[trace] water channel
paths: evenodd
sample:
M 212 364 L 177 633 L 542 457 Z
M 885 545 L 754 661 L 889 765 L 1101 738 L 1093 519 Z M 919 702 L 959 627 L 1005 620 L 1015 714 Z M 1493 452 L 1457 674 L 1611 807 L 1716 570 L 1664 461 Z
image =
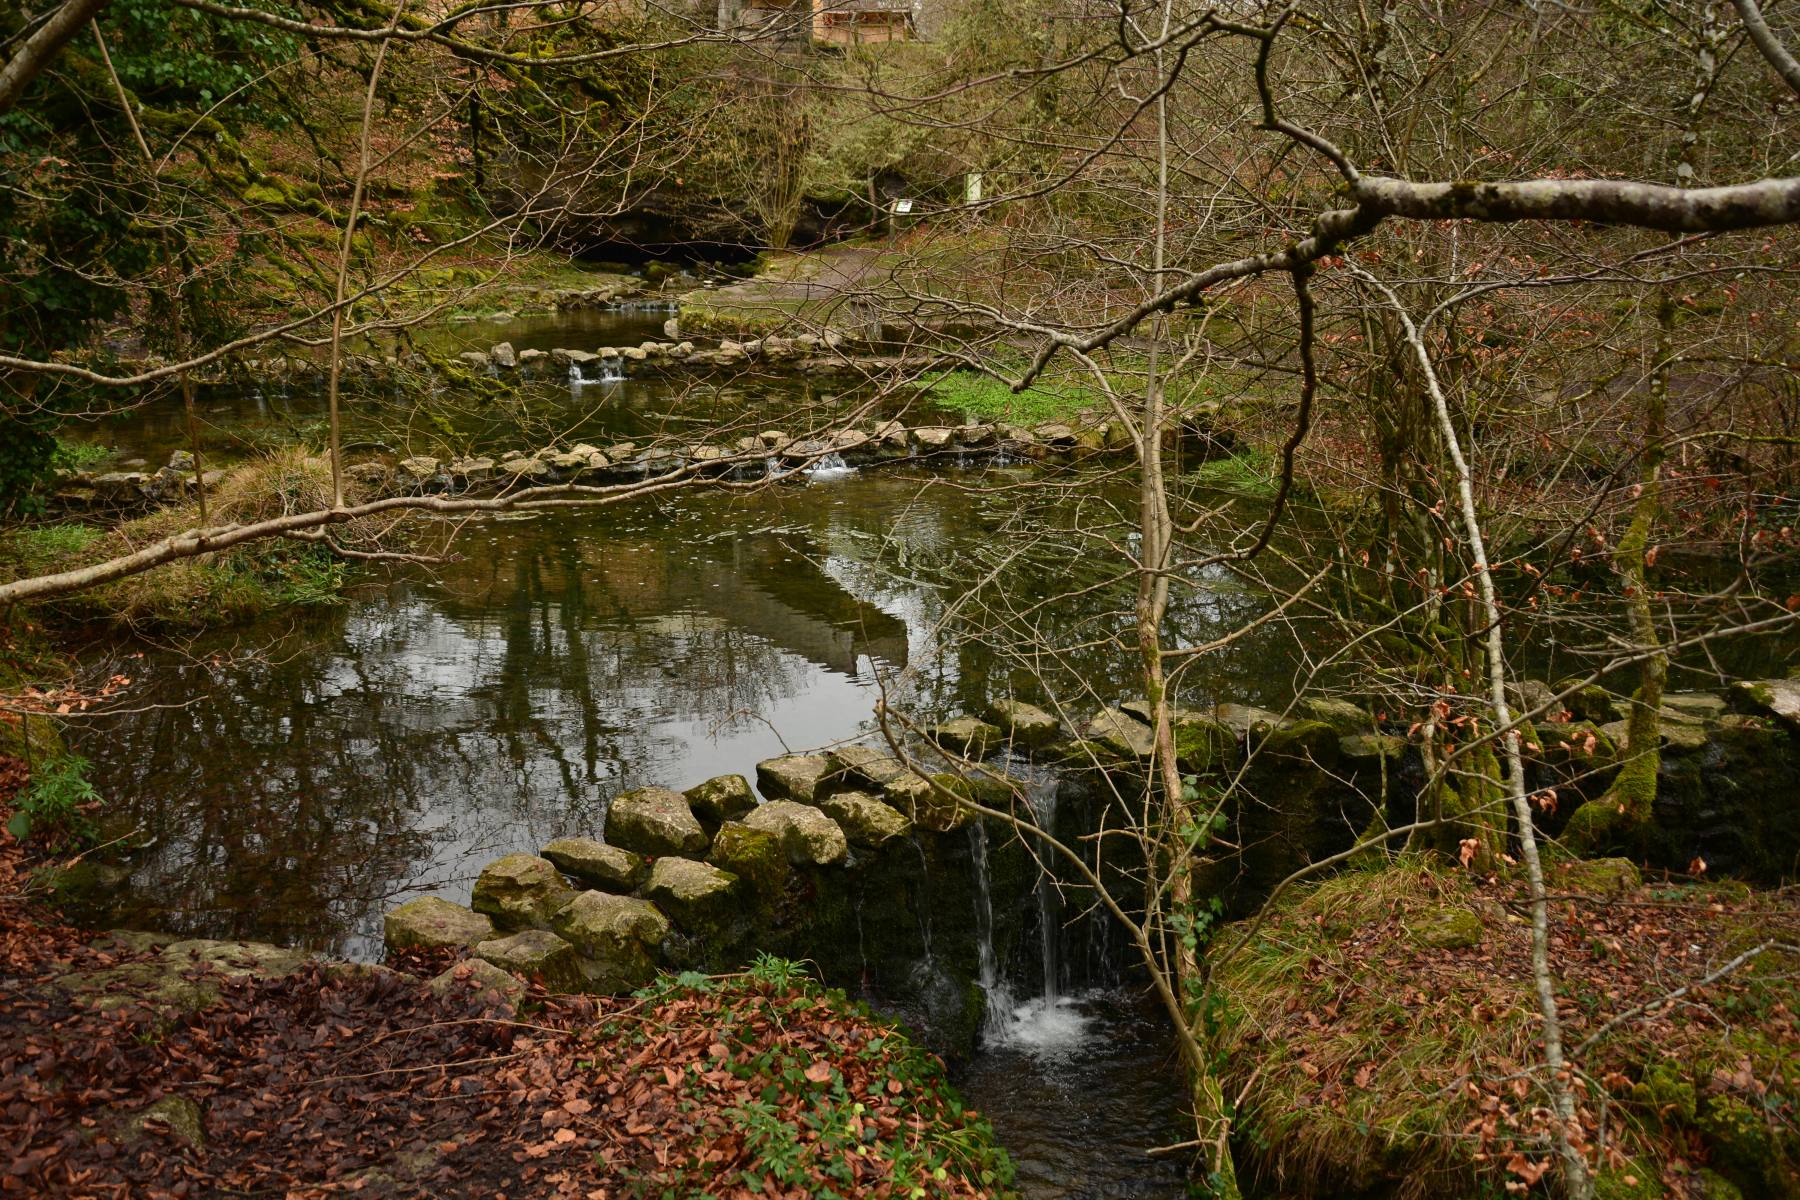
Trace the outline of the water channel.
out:
M 1129 658 L 1103 642 L 1127 627 L 1117 591 L 1096 586 L 1019 620 L 1024 605 L 1112 571 L 1103 549 L 1128 499 L 1112 484 L 1049 488 L 1024 468 L 926 469 L 904 465 L 798 479 L 744 494 L 693 493 L 650 504 L 473 521 L 455 530 L 455 561 L 380 578 L 336 608 L 302 618 L 289 615 L 147 651 L 139 711 L 92 728 L 80 741 L 102 794 L 128 810 L 155 841 L 133 878 L 131 921 L 196 934 L 261 938 L 365 959 L 380 955 L 380 914 L 418 893 L 464 900 L 479 868 L 500 854 L 599 829 L 608 796 L 647 783 L 682 788 L 778 754 L 868 738 L 880 696 L 925 716 L 977 710 L 987 698 L 1081 685 L 1105 703 L 1131 695 Z M 1179 1196 L 1179 1156 L 1148 1158 L 1147 1147 L 1182 1140 L 1181 1083 L 1170 1040 L 1103 923 L 1064 908 L 1059 892 L 1040 881 L 989 894 L 987 831 L 974 831 L 966 855 L 975 886 L 958 915 L 922 931 L 922 971 L 953 937 L 976 949 L 990 1004 L 979 1052 L 959 1067 L 959 1082 L 1021 1164 L 1021 1184 L 1031 1197 Z M 559 423 L 569 437 L 638 437 L 749 404 L 778 419 L 786 383 L 679 395 L 672 385 L 628 379 L 594 386 L 552 382 L 510 409 L 387 400 L 352 418 L 353 435 L 394 444 L 396 434 L 448 427 L 466 448 L 515 444 L 525 422 Z M 322 411 L 316 391 L 220 389 L 204 397 L 208 454 L 263 448 L 312 435 Z M 1183 701 L 1282 704 L 1291 691 L 1292 635 L 1271 624 L 1191 675 Z M 662 314 L 588 315 L 576 320 L 450 329 L 468 344 L 590 348 L 654 335 Z M 1263 596 L 1222 575 L 1182 595 L 1173 620 L 1194 641 L 1237 626 L 1267 607 Z M 94 428 L 93 438 L 155 463 L 184 440 L 176 406 L 159 402 Z M 1078 819 L 1052 776 L 1034 776 L 1033 807 L 1049 822 Z M 975 582 L 991 575 L 1015 603 L 998 611 L 969 606 Z M 1075 647 L 1048 660 L 1032 648 Z

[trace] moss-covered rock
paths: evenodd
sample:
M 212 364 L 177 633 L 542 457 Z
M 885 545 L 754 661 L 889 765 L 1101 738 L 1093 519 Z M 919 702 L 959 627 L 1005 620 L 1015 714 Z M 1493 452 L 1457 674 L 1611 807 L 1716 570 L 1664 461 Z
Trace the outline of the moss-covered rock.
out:
M 822 783 L 833 773 L 834 763 L 828 755 L 789 755 L 762 761 L 756 765 L 757 789 L 766 800 L 783 800 L 806 804 L 816 804 L 821 797 L 819 793 Z
M 641 855 L 589 838 L 571 837 L 553 840 L 542 848 L 542 855 L 564 873 L 591 888 L 628 893 L 636 888 L 646 873 L 645 861 Z
M 502 971 L 540 980 L 552 991 L 579 991 L 584 983 L 576 949 L 572 944 L 549 930 L 529 929 L 501 938 L 484 941 L 474 948 L 479 959 Z
M 966 714 L 927 728 L 926 735 L 944 749 L 977 760 L 985 757 L 1001 744 L 1002 733 L 999 727 Z
M 1061 723 L 1053 714 L 1038 706 L 1014 699 L 1004 699 L 990 704 L 987 715 L 1006 740 L 1021 748 L 1039 748 L 1055 740 L 1061 733 Z
M 882 790 L 888 786 L 911 776 L 911 771 L 898 759 L 875 746 L 851 745 L 832 751 L 829 756 L 833 768 L 829 776 L 829 783 L 834 788 Z
M 651 856 L 704 854 L 710 840 L 683 794 L 661 787 L 647 787 L 621 793 L 613 798 L 606 817 L 605 840 L 610 844 Z
M 428 988 L 433 994 L 441 997 L 455 994 L 460 991 L 497 999 L 509 1009 L 522 999 L 526 989 L 524 984 L 510 972 L 480 957 L 456 963 L 429 981 Z
M 756 807 L 757 800 L 747 779 L 740 774 L 718 776 L 687 790 L 684 794 L 693 812 L 704 828 L 715 829 L 724 822 L 735 820 Z
M 1347 700 L 1335 698 L 1308 696 L 1301 699 L 1298 706 L 1305 718 L 1323 723 L 1331 728 L 1341 737 L 1366 735 L 1375 733 L 1374 719 L 1363 708 Z
M 124 1147 L 136 1147 L 152 1135 L 152 1131 L 165 1131 L 167 1136 L 196 1150 L 204 1147 L 204 1130 L 203 1115 L 198 1105 L 185 1097 L 166 1096 L 142 1108 L 120 1117 L 114 1125 L 113 1137 Z
M 713 942 L 722 941 L 734 921 L 738 908 L 739 881 L 735 874 L 711 864 L 678 857 L 664 857 L 655 862 L 643 895 L 669 915 L 681 930 L 692 937 Z
M 1154 735 L 1150 726 L 1120 708 L 1105 708 L 1095 713 L 1081 728 L 1081 737 L 1102 746 L 1113 756 L 1137 759 L 1148 758 L 1154 750 Z
M 417 949 L 430 950 L 468 948 L 493 936 L 495 931 L 491 918 L 437 897 L 428 896 L 409 901 L 384 915 L 384 943 L 389 952 Z
M 906 816 L 887 804 L 866 793 L 852 792 L 833 796 L 823 803 L 822 810 L 841 827 L 852 844 L 868 848 L 879 848 L 911 832 L 912 823 Z
M 1418 914 L 1409 920 L 1407 927 L 1410 936 L 1419 945 L 1434 949 L 1465 949 L 1479 945 L 1482 935 L 1482 922 L 1474 912 L 1465 907 L 1439 907 Z
M 595 891 L 582 892 L 555 916 L 554 931 L 578 950 L 583 989 L 607 995 L 628 992 L 644 985 L 654 976 L 656 957 L 671 929 L 668 919 L 653 905 L 642 899 Z
M 789 863 L 780 833 L 766 829 L 753 828 L 735 820 L 722 825 L 709 852 L 709 861 L 736 876 L 763 902 L 770 903 L 783 892 L 790 873 Z
M 503 929 L 547 928 L 553 915 L 574 897 L 574 890 L 567 885 L 553 862 L 534 855 L 514 853 L 495 860 L 482 870 L 472 890 L 471 908 L 494 919 L 497 926 Z
M 744 824 L 752 829 L 762 830 L 778 837 L 791 863 L 804 866 L 828 866 L 842 863 L 848 855 L 848 844 L 843 830 L 819 809 L 807 804 L 785 800 L 765 803 L 745 818 Z

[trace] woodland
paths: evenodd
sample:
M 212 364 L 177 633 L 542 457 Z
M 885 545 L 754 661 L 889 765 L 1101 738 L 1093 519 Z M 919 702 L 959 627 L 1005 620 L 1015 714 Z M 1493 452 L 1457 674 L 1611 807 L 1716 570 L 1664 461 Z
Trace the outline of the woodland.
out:
M 1019 1196 L 1794 1198 L 1800 1187 L 1800 11 L 1791 1 L 1085 0 L 514 0 L 0 0 L 0 1145 L 0 1195 Z

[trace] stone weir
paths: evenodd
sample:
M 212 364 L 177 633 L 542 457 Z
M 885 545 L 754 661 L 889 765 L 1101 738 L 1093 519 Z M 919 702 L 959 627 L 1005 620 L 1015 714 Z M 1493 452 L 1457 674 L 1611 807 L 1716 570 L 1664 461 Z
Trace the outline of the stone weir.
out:
M 685 470 L 695 474 L 743 479 L 803 475 L 814 466 L 914 465 L 952 467 L 1012 463 L 1063 464 L 1131 453 L 1131 436 L 1116 422 L 1079 419 L 1028 426 L 1006 423 L 908 425 L 891 419 L 799 437 L 773 428 L 722 443 L 644 444 L 629 441 L 532 449 L 451 458 L 385 455 L 352 463 L 346 470 L 373 498 L 417 494 L 492 494 L 523 487 L 563 484 L 612 485 Z M 54 498 L 65 509 L 123 512 L 175 503 L 192 495 L 193 459 L 187 451 L 176 451 L 161 469 L 77 474 L 61 483 Z M 1198 456 L 1230 446 L 1229 436 L 1212 436 L 1204 415 L 1189 414 L 1165 434 Z M 227 473 L 208 470 L 205 485 L 215 487 Z
M 642 987 L 657 971 L 739 969 L 757 950 L 808 960 L 834 985 L 872 987 L 954 1056 L 972 1051 L 985 1000 L 977 984 L 979 950 L 973 938 L 978 880 L 973 873 L 970 796 L 1004 808 L 1011 792 L 1005 779 L 943 772 L 923 778 L 881 750 L 856 745 L 827 753 L 784 756 L 756 764 L 756 787 L 739 774 L 715 778 L 683 792 L 651 786 L 617 794 L 609 804 L 600 837 L 561 837 L 530 853 L 512 853 L 487 865 L 476 881 L 467 908 L 436 897 L 417 898 L 386 913 L 383 939 L 391 952 L 414 948 L 466 950 L 496 967 L 542 979 L 552 990 L 614 994 Z M 1034 877 L 1023 849 L 988 870 L 1014 893 L 1027 895 Z
M 386 915 L 388 947 L 463 948 L 496 967 L 540 977 L 556 989 L 610 993 L 633 990 L 661 969 L 734 970 L 757 950 L 812 960 L 832 984 L 868 987 L 956 1054 L 972 1049 L 987 998 L 979 986 L 983 957 L 1004 963 L 1024 941 L 1039 867 L 1005 822 L 978 818 L 968 802 L 1020 813 L 1033 786 L 1018 775 L 1054 764 L 1067 797 L 1052 831 L 1069 843 L 1107 819 L 1101 808 L 1142 793 L 1151 743 L 1148 707 L 1130 700 L 1069 724 L 1033 705 L 1010 700 L 933 727 L 916 760 L 988 761 L 983 772 L 917 772 L 883 751 L 863 745 L 757 763 L 755 789 L 744 776 L 722 776 L 683 792 L 649 786 L 614 797 L 600 838 L 572 837 L 499 859 L 480 873 L 468 908 L 436 898 L 413 900 Z M 1203 786 L 1226 786 L 1227 842 L 1239 848 L 1204 872 L 1202 887 L 1241 908 L 1296 868 L 1347 849 L 1370 827 L 1414 819 L 1422 771 L 1407 736 L 1378 727 L 1366 709 L 1344 700 L 1305 698 L 1284 714 L 1232 703 L 1171 714 L 1181 770 Z M 1678 692 L 1666 697 L 1663 772 L 1654 826 L 1629 851 L 1641 860 L 1682 870 L 1698 855 L 1729 873 L 1770 882 L 1791 877 L 1800 858 L 1800 828 L 1789 800 L 1800 783 L 1800 682 L 1772 680 L 1738 683 L 1727 696 Z M 1618 697 L 1589 687 L 1573 693 L 1527 733 L 1532 786 L 1563 791 L 1563 810 L 1539 817 L 1553 836 L 1576 804 L 1600 796 L 1624 754 Z M 1555 695 L 1541 683 L 1520 686 L 1519 703 L 1537 708 Z M 1082 888 L 1065 887 L 1064 914 L 1089 908 Z M 1101 864 L 1115 882 L 1131 878 L 1135 863 Z M 976 914 L 991 910 L 985 932 Z

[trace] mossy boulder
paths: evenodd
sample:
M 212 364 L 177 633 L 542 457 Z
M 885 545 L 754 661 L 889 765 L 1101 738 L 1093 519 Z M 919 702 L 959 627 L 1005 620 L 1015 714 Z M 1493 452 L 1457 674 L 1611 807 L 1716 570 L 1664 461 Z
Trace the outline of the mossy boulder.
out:
M 848 855 L 848 844 L 843 830 L 818 808 L 794 801 L 783 800 L 766 803 L 746 816 L 743 823 L 750 828 L 767 832 L 778 837 L 791 863 L 803 866 L 828 866 L 842 863 Z
M 567 875 L 592 888 L 627 893 L 635 889 L 646 874 L 645 863 L 641 855 L 590 838 L 570 837 L 553 840 L 542 848 L 542 856 Z
M 1194 714 L 1181 717 L 1174 725 L 1173 733 L 1178 765 L 1183 774 L 1215 775 L 1235 771 L 1242 759 L 1238 738 L 1230 727 L 1213 718 Z
M 841 827 L 852 844 L 868 848 L 879 848 L 910 833 L 913 824 L 906 816 L 889 805 L 866 793 L 852 792 L 833 796 L 823 803 L 822 810 Z
M 731 924 L 738 907 L 739 881 L 735 874 L 711 864 L 678 857 L 665 857 L 656 861 L 644 889 L 644 896 L 672 918 L 677 927 L 689 935 L 709 940 L 720 940 Z
M 672 929 L 666 916 L 646 900 L 597 891 L 582 892 L 554 917 L 554 931 L 578 950 L 582 989 L 606 995 L 628 992 L 644 985 L 654 976 L 657 954 Z
M 1259 741 L 1271 731 L 1287 724 L 1288 719 L 1275 712 L 1254 706 L 1228 702 L 1217 705 L 1214 711 L 1215 718 L 1230 728 L 1239 739 L 1250 741 Z
M 1800 679 L 1789 678 L 1785 679 L 1743 680 L 1734 683 L 1731 690 L 1732 705 L 1739 711 L 1775 719 L 1792 730 L 1800 731 Z
M 927 728 L 926 734 L 932 741 L 950 752 L 977 760 L 985 757 L 998 747 L 1002 740 L 1001 730 L 996 726 L 973 716 L 963 715 Z
M 505 972 L 540 980 L 549 990 L 562 992 L 582 990 L 584 982 L 576 949 L 572 944 L 549 930 L 529 929 L 501 938 L 484 941 L 474 948 L 479 959 Z
M 490 915 L 501 929 L 547 928 L 552 918 L 575 894 L 565 882 L 555 864 L 545 858 L 516 852 L 496 860 L 483 869 L 472 890 L 471 905 L 475 912 Z
M 790 873 L 788 859 L 779 833 L 753 827 L 734 821 L 722 825 L 708 854 L 710 862 L 735 876 L 761 900 L 771 902 L 783 892 Z
M 203 1115 L 198 1105 L 185 1097 L 166 1096 L 134 1112 L 120 1116 L 113 1127 L 113 1138 L 125 1147 L 136 1147 L 153 1135 L 151 1131 L 166 1131 L 166 1136 L 199 1151 L 205 1145 Z
M 489 917 L 437 897 L 429 896 L 409 901 L 384 915 L 384 943 L 388 951 L 456 949 L 470 947 L 495 935 L 494 924 Z
M 1055 740 L 1061 734 L 1061 723 L 1056 716 L 1040 707 L 1013 698 L 993 702 L 988 709 L 988 717 L 1001 732 L 1004 738 L 1017 746 L 1025 748 L 1038 748 Z
M 1398 761 L 1406 752 L 1408 745 L 1406 738 L 1396 735 L 1370 734 L 1340 737 L 1338 744 L 1340 759 L 1354 766 L 1379 763 L 1385 760 L 1391 764 Z
M 1301 698 L 1298 707 L 1305 719 L 1318 721 L 1330 727 L 1341 737 L 1366 735 L 1375 733 L 1375 724 L 1370 714 L 1360 706 L 1343 699 L 1311 696 Z
M 1150 726 L 1120 708 L 1106 708 L 1098 711 L 1081 727 L 1081 737 L 1104 747 L 1115 756 L 1127 758 L 1148 758 L 1154 749 L 1154 736 Z
M 715 829 L 726 821 L 735 820 L 756 807 L 757 800 L 747 779 L 741 775 L 732 774 L 715 777 L 687 790 L 684 794 L 691 809 L 704 828 Z
M 1441 907 L 1416 915 L 1407 924 L 1408 933 L 1414 942 L 1426 948 L 1439 949 L 1461 949 L 1472 948 L 1480 943 L 1483 932 L 1482 923 L 1477 914 L 1465 907 Z
M 1643 884 L 1637 865 L 1627 859 L 1614 857 L 1552 864 L 1547 872 L 1546 886 L 1557 890 L 1596 896 L 1618 896 L 1635 890 Z
M 756 766 L 757 789 L 766 800 L 817 804 L 822 782 L 833 773 L 834 764 L 829 755 L 816 754 L 783 756 L 759 762 Z
M 911 777 L 911 772 L 900 760 L 876 747 L 853 745 L 841 747 L 830 754 L 833 770 L 830 776 L 831 784 L 853 789 L 866 788 L 881 790 L 891 784 Z
M 703 854 L 711 841 L 684 796 L 667 788 L 647 787 L 621 793 L 613 798 L 606 817 L 605 838 L 609 844 L 650 856 Z
M 433 994 L 442 997 L 463 992 L 497 998 L 508 1008 L 516 1005 L 524 996 L 526 989 L 524 984 L 510 972 L 481 958 L 476 958 L 454 964 L 430 980 L 427 986 Z

